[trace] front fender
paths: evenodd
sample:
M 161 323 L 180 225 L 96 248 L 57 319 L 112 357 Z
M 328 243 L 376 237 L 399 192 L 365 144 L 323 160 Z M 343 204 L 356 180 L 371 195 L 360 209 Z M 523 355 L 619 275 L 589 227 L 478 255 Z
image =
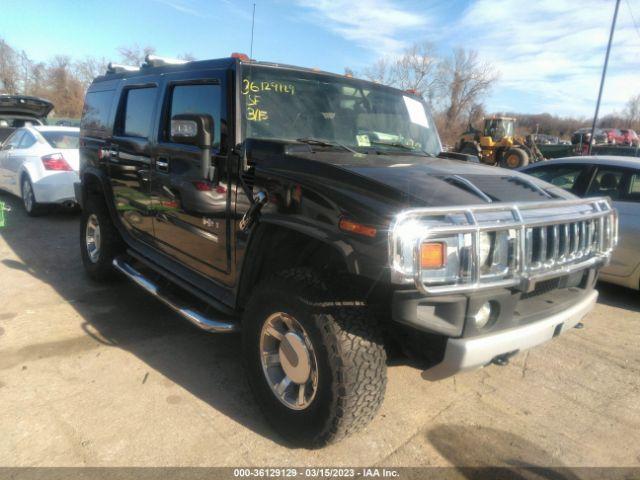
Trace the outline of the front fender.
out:
M 345 235 L 335 231 L 327 225 L 327 228 L 323 228 L 318 224 L 314 224 L 307 222 L 303 219 L 282 215 L 269 213 L 261 215 L 260 222 L 267 225 L 273 225 L 288 229 L 294 232 L 307 236 L 327 245 L 335 250 L 340 256 L 343 259 L 349 273 L 358 274 L 360 273 L 358 258 L 354 246 L 349 241 L 345 240 Z

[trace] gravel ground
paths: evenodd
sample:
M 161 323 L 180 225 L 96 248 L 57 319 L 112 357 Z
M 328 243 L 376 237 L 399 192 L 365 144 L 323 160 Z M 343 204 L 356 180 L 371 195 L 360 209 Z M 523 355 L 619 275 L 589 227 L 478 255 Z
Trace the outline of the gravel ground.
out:
M 325 450 L 289 449 L 268 427 L 252 399 L 241 366 L 239 337 L 201 333 L 127 280 L 109 286 L 93 284 L 84 276 L 78 252 L 78 214 L 58 213 L 35 219 L 26 217 L 18 200 L 0 193 L 0 199 L 12 207 L 0 236 L 0 463 L 5 466 L 457 466 L 508 465 L 577 466 L 640 466 L 640 293 L 602 284 L 598 306 L 585 320 L 585 329 L 572 331 L 543 346 L 515 357 L 507 367 L 492 366 L 435 383 L 422 380 L 419 371 L 403 365 L 390 365 L 387 396 L 380 414 L 365 431 Z

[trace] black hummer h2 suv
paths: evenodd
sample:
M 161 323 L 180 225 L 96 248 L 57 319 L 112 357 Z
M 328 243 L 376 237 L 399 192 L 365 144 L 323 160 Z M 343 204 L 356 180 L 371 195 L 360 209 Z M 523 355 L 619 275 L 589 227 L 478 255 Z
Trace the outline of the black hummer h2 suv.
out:
M 421 97 L 371 82 L 314 70 L 254 61 L 240 55 L 225 59 L 182 63 L 150 56 L 140 68 L 111 65 L 107 73 L 95 79 L 87 93 L 81 127 L 81 180 L 75 191 L 83 210 L 80 233 L 83 264 L 91 278 L 103 281 L 119 271 L 194 324 L 210 332 L 242 332 L 244 362 L 251 387 L 268 420 L 289 442 L 312 447 L 332 442 L 368 424 L 380 407 L 385 391 L 387 350 L 403 352 L 420 361 L 428 380 L 506 360 L 519 351 L 542 343 L 574 327 L 596 302 L 595 284 L 598 268 L 607 262 L 617 239 L 617 218 L 607 198 L 578 199 L 558 188 L 522 174 L 473 163 L 473 157 L 443 152 L 433 120 Z

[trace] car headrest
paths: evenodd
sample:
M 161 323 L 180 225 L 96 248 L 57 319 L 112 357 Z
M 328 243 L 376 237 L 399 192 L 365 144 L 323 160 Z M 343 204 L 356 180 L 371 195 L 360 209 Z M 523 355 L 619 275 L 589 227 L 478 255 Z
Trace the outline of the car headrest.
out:
M 600 183 L 600 188 L 605 189 L 614 189 L 618 187 L 618 181 L 616 176 L 612 173 L 605 173 L 602 177 Z

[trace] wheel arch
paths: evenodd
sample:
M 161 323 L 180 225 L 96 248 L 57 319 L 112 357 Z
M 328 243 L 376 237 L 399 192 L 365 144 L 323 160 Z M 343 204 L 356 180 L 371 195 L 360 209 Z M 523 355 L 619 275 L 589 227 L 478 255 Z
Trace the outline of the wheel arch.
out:
M 349 275 L 357 275 L 357 267 L 354 260 L 348 257 L 348 248 L 344 248 L 344 242 L 334 242 L 322 231 L 291 223 L 283 224 L 275 220 L 271 221 L 267 220 L 259 222 L 251 233 L 246 252 L 242 265 L 237 300 L 238 307 L 243 308 L 251 293 L 252 288 L 263 279 L 282 270 L 299 267 L 308 267 L 320 270 L 324 269 Z
M 28 162 L 23 162 L 20 168 L 18 175 L 18 184 L 17 193 L 22 197 L 22 189 L 23 180 L 26 176 L 33 185 L 34 178 L 37 178 L 37 171 L 35 167 Z M 37 202 L 35 188 L 33 192 L 35 197 Z

